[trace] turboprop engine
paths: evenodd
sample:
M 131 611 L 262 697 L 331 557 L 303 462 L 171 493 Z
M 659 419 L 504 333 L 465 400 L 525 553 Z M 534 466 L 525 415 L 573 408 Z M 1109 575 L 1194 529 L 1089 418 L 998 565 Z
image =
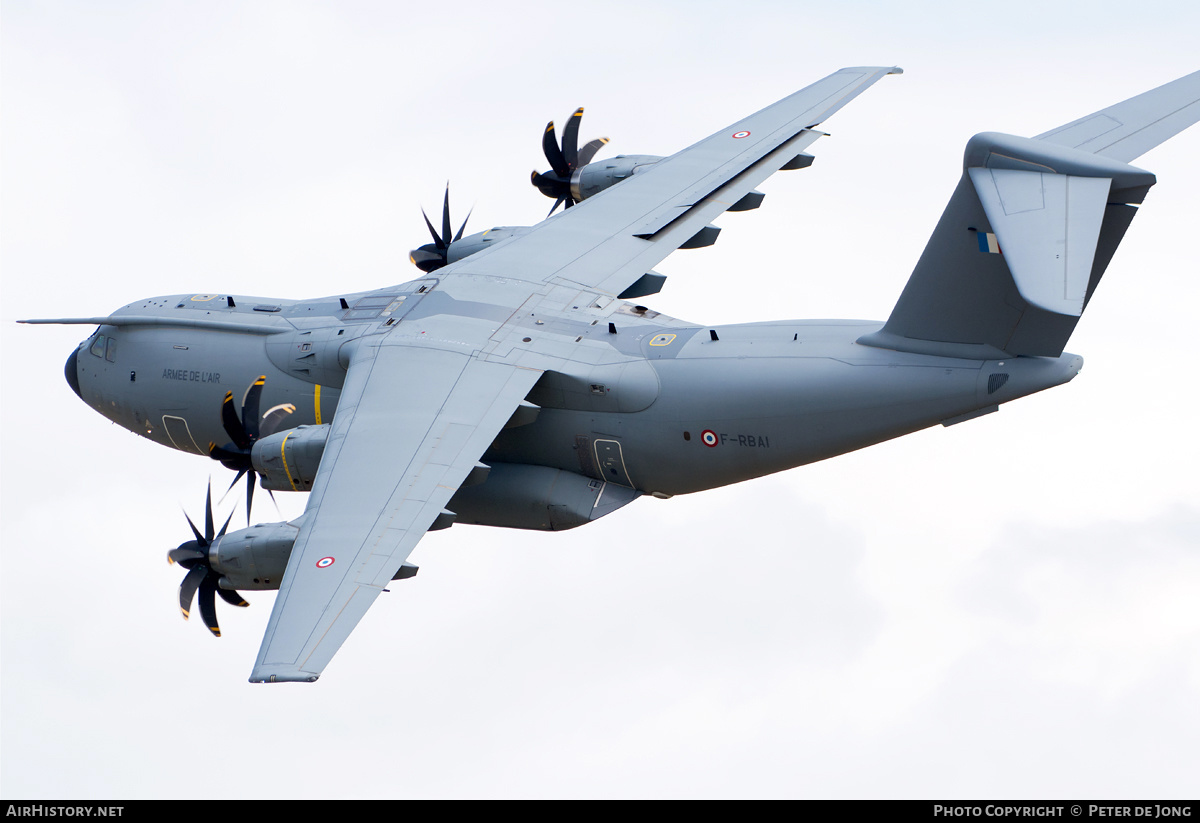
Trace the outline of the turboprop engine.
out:
M 624 155 L 608 160 L 591 162 L 597 151 L 609 142 L 608 138 L 599 138 L 591 141 L 581 148 L 578 147 L 578 131 L 584 108 L 575 111 L 565 126 L 561 147 L 557 139 L 553 121 L 547 124 L 542 140 L 543 152 L 551 168 L 541 173 L 534 171 L 531 176 L 531 183 L 546 196 L 555 200 L 551 213 L 561 204 L 568 208 L 658 162 L 663 157 L 648 155 Z
M 167 552 L 168 562 L 182 566 L 187 572 L 179 587 L 179 603 L 183 618 L 188 620 L 194 599 L 198 598 L 202 620 L 212 635 L 220 637 L 220 629 L 215 608 L 216 596 L 232 605 L 244 608 L 249 605 L 238 590 L 278 590 L 303 521 L 303 516 L 293 521 L 261 524 L 227 533 L 228 519 L 218 532 L 214 522 L 210 487 L 206 503 L 205 529 L 202 533 L 187 516 L 194 538 Z M 403 579 L 415 576 L 419 568 L 405 562 L 392 579 Z

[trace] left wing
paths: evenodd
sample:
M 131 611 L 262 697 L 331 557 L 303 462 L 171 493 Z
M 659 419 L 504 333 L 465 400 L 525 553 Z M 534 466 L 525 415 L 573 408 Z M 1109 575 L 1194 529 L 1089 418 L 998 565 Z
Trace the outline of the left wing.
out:
M 480 360 L 470 353 L 437 348 L 423 348 L 390 334 L 365 339 L 352 359 L 298 538 L 292 551 L 250 681 L 255 682 L 314 681 L 411 552 L 542 373 L 536 370 Z
M 812 159 L 801 153 L 823 134 L 814 128 L 886 75 L 903 73 L 899 67 L 852 67 L 838 71 L 745 118 L 533 227 L 529 232 L 472 255 L 438 272 L 475 274 L 574 284 L 618 295 L 753 190 L 755 186 L 786 166 L 798 168 Z

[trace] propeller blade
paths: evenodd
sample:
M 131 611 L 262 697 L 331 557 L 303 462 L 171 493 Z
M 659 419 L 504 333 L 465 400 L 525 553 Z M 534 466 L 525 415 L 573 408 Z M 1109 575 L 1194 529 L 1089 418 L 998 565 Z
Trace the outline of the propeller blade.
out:
M 473 212 L 473 207 L 469 211 L 467 216 L 464 220 L 460 228 L 454 237 L 452 242 L 457 242 L 462 238 L 465 228 L 470 217 Z
M 600 148 L 610 142 L 608 138 L 599 138 L 589 142 L 579 151 L 576 168 L 588 165 L 592 160 Z
M 220 631 L 215 608 L 215 591 L 217 586 L 213 575 L 206 575 L 201 583 L 199 591 L 199 606 L 202 619 L 205 625 L 215 637 L 220 637 Z M 208 567 L 203 567 L 206 571 Z
M 253 487 L 255 483 L 256 473 L 251 469 L 245 468 L 241 468 L 220 500 L 219 503 L 223 502 L 225 498 L 233 489 L 243 477 L 248 475 L 247 502 L 247 524 L 250 525 L 251 510 L 253 491 Z M 232 512 L 218 536 L 219 537 L 223 535 L 232 517 Z
M 451 233 L 452 231 L 450 218 L 449 195 L 449 185 L 447 182 L 444 198 L 442 221 L 442 242 L 447 249 L 451 241 Z
M 211 480 L 208 486 L 206 502 L 205 544 L 210 546 L 215 536 L 213 512 L 211 497 Z
M 235 446 L 240 449 L 248 448 L 251 443 L 237 411 L 234 406 L 233 396 L 232 392 L 227 392 L 221 410 L 222 423 L 226 432 Z
M 569 176 L 570 170 L 558 145 L 553 120 L 547 126 L 543 136 L 543 151 L 554 172 L 561 177 Z
M 269 436 L 277 432 L 289 416 L 295 412 L 296 406 L 290 403 L 277 406 L 268 411 L 264 417 L 260 430 L 260 436 L 265 437 Z
M 178 563 L 186 568 L 191 568 L 186 563 L 202 559 L 206 556 L 204 553 L 196 549 L 189 548 L 185 545 L 168 551 L 167 558 L 170 564 Z
M 446 245 L 433 226 L 422 208 L 422 215 L 433 240 L 435 248 L 440 251 L 444 251 L 446 249 Z
M 215 592 L 226 602 L 237 607 L 246 607 L 250 604 L 237 592 L 224 589 L 218 585 Z
M 185 517 L 195 537 L 197 542 L 202 547 L 207 547 L 207 542 L 197 528 L 185 511 Z
M 578 150 L 577 146 L 579 127 L 584 109 L 580 107 L 572 115 L 565 126 L 562 149 L 565 161 L 569 172 L 577 168 Z
M 545 195 L 549 197 L 558 197 L 558 191 L 561 186 L 561 182 L 554 178 L 534 171 L 531 175 L 531 182 L 536 187 Z
M 217 535 L 217 539 L 224 536 L 227 530 L 228 526 L 232 519 L 233 513 L 231 512 L 229 516 L 223 525 L 221 529 Z M 254 472 L 251 472 L 251 476 L 253 476 Z
M 240 466 L 247 462 L 249 456 L 244 452 L 234 452 L 210 442 L 209 451 L 210 457 L 231 468 L 235 468 L 241 471 Z
M 238 445 L 242 448 L 248 448 L 259 436 L 259 413 L 261 396 L 265 382 L 265 375 L 260 375 L 249 388 L 242 406 L 242 423 L 250 442 L 244 446 Z
M 246 509 L 247 515 L 247 524 L 250 525 L 251 510 L 254 491 L 256 483 L 256 473 L 250 470 L 247 474 Z M 221 533 L 224 534 L 224 528 Z
M 249 469 L 238 469 L 238 473 L 218 502 L 219 505 L 223 503 L 225 499 Z M 217 450 L 211 447 L 210 447 L 210 453 L 211 453 Z
M 190 569 L 181 583 L 179 590 L 179 602 L 182 614 L 185 620 L 189 618 L 192 601 L 196 591 L 208 574 L 208 567 L 204 565 L 197 565 Z
M 421 270 L 426 273 L 430 273 L 445 265 L 445 253 L 425 251 L 421 249 L 410 251 L 410 261 Z

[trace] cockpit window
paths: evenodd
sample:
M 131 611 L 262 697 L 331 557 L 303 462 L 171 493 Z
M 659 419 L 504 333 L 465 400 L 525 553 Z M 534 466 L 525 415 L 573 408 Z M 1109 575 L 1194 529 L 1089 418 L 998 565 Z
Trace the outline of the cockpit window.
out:
M 93 342 L 89 349 L 90 353 L 98 357 L 105 357 L 106 336 L 98 334 L 95 337 Z
M 105 359 L 110 362 L 115 362 L 116 344 L 117 341 L 113 338 L 109 337 L 106 342 L 105 355 Z

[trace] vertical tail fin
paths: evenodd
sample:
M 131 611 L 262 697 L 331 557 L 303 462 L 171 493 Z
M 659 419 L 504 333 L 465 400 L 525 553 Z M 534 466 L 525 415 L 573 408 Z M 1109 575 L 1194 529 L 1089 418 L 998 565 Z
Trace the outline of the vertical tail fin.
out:
M 986 132 L 971 139 L 964 155 L 964 173 L 884 329 L 860 339 L 863 344 L 895 349 L 976 358 L 1022 355 L 1059 356 L 1155 177 L 1125 162 L 1200 120 L 1200 76 L 1199 72 L 1033 139 Z

